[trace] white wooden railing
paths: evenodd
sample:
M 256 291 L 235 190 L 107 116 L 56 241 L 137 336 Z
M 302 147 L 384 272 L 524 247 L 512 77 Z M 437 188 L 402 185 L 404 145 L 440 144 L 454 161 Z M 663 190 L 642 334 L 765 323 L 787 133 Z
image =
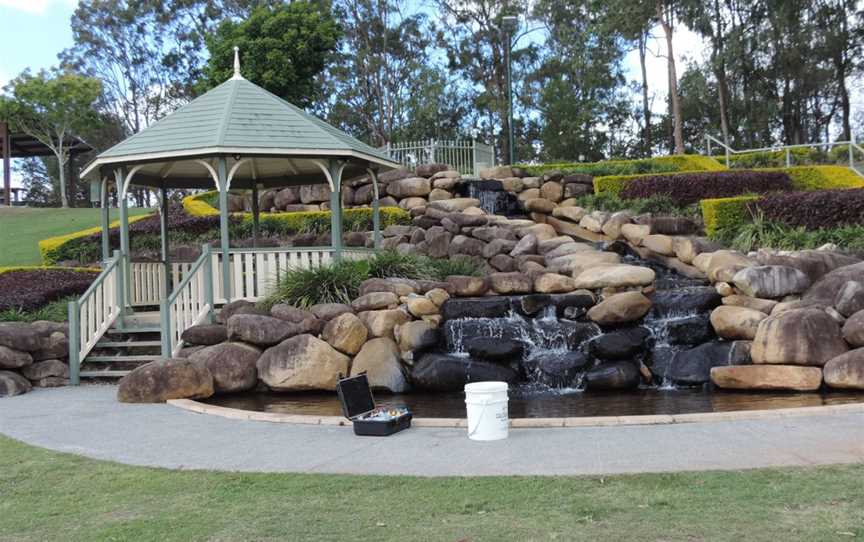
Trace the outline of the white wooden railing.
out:
M 165 283 L 165 265 L 160 262 L 130 262 L 130 278 L 129 305 L 133 307 L 152 306 L 159 305 L 167 290 Z M 193 262 L 170 262 L 171 284 L 175 285 L 180 283 L 194 264 Z
M 212 256 L 210 246 L 205 244 L 202 253 L 198 260 L 190 266 L 183 279 L 177 282 L 177 286 L 167 299 L 163 298 L 160 303 L 160 318 L 162 349 L 163 357 L 174 357 L 183 346 L 182 335 L 185 330 L 193 326 L 210 321 L 214 307 L 214 288 L 212 268 Z
M 124 285 L 123 276 L 123 256 L 119 251 L 115 251 L 113 258 L 107 261 L 101 273 L 79 300 L 68 302 L 70 379 L 73 384 L 78 384 L 80 376 L 80 363 L 122 313 L 122 302 Z

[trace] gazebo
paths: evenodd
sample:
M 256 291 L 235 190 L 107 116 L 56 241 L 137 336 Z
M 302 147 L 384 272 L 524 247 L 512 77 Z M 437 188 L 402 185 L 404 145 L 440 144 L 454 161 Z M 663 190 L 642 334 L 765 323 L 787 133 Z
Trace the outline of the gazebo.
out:
M 120 283 L 115 302 L 118 314 L 112 314 L 110 307 L 94 308 L 85 297 L 70 306 L 70 327 L 77 323 L 81 330 L 78 358 L 82 361 L 102 333 L 127 311 L 143 288 L 162 290 L 155 296 L 160 306 L 163 356 L 179 349 L 181 331 L 211 316 L 215 303 L 260 298 L 266 275 L 280 268 L 306 266 L 347 257 L 362 257 L 359 251 L 342 247 L 342 180 L 368 174 L 373 184 L 373 220 L 376 242 L 380 239 L 377 173 L 400 167 L 382 152 L 363 143 L 241 77 L 236 47 L 233 77 L 144 130 L 105 151 L 83 169 L 82 176 L 91 180 L 103 208 L 103 281 L 114 272 L 113 283 Z M 228 197 L 230 189 L 252 190 L 253 230 L 257 232 L 259 189 L 324 184 L 330 188 L 331 246 L 312 249 L 230 249 Z M 220 221 L 220 247 L 211 251 L 207 244 L 199 261 L 178 271 L 168 263 L 167 194 L 168 189 L 218 189 Z M 161 217 L 161 280 L 134 272 L 129 259 L 129 223 L 126 197 L 131 186 L 149 187 L 160 195 Z M 108 243 L 108 189 L 113 185 L 117 191 L 120 220 L 120 250 L 110 255 Z M 180 279 L 173 288 L 169 287 L 171 274 Z M 90 296 L 98 295 L 94 286 Z

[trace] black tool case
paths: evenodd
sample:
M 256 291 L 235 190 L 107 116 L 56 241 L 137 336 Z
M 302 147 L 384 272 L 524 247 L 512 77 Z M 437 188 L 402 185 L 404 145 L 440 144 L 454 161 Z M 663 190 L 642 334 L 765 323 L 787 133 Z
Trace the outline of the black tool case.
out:
M 369 415 L 375 410 L 375 404 L 366 374 L 362 373 L 353 377 L 347 378 L 340 378 L 337 384 L 337 390 L 344 416 L 352 421 L 355 435 L 362 436 L 388 436 L 410 427 L 413 415 L 407 410 L 399 416 L 386 419 L 370 419 Z

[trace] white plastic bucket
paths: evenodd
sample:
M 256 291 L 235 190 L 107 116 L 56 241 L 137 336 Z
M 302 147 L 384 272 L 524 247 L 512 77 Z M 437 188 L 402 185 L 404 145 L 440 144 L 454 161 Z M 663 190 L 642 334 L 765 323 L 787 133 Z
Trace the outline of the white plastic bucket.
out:
M 467 414 L 468 437 L 473 440 L 488 441 L 506 439 L 508 435 L 509 420 L 508 413 L 508 386 L 506 382 L 489 381 L 466 384 L 464 388 Z

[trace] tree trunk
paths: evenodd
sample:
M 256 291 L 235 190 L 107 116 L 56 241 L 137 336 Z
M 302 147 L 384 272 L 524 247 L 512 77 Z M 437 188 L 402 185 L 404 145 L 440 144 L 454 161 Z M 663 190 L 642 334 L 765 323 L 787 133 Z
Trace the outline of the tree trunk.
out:
M 720 66 L 716 71 L 715 76 L 718 82 L 718 92 L 720 115 L 721 129 L 724 142 L 727 146 L 730 144 L 728 117 L 728 84 L 725 72 L 725 67 Z
M 657 16 L 665 35 L 667 47 L 667 61 L 669 80 L 669 90 L 672 116 L 673 122 L 674 154 L 684 154 L 683 131 L 679 97 L 678 95 L 676 65 L 674 57 L 673 38 L 673 32 L 671 24 L 671 16 L 667 19 L 663 9 L 663 1 L 658 1 L 656 5 Z
M 56 155 L 58 160 L 58 168 L 59 182 L 61 205 L 62 208 L 69 208 L 66 185 L 66 172 L 65 161 L 62 160 L 62 152 Z
M 648 84 L 646 63 L 647 49 L 647 36 L 644 32 L 640 36 L 638 45 L 642 80 L 642 100 L 644 124 L 643 135 L 643 142 L 645 154 L 649 158 L 652 154 L 652 144 L 651 113 L 648 95 Z

